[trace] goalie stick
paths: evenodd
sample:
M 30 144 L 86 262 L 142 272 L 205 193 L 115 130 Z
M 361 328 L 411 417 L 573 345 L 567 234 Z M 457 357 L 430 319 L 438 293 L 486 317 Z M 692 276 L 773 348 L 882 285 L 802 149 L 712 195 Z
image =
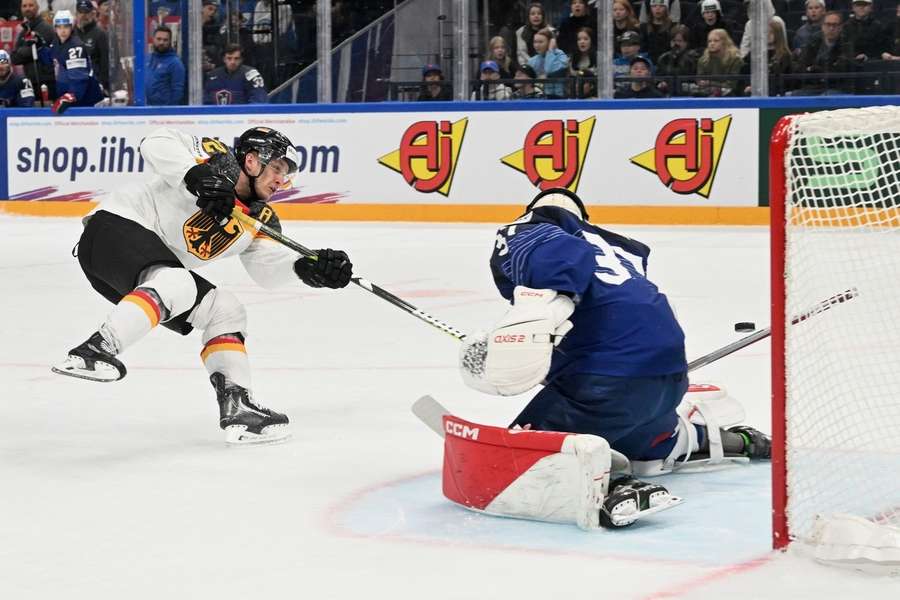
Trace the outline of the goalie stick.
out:
M 361 277 L 352 277 L 351 282 L 380 298 L 462 342 L 466 338 L 466 334 L 446 323 L 432 316 L 377 285 Z M 235 207 L 231 215 L 245 225 L 269 237 L 275 241 L 307 257 L 317 259 L 316 253 L 258 220 L 242 212 L 239 207 Z

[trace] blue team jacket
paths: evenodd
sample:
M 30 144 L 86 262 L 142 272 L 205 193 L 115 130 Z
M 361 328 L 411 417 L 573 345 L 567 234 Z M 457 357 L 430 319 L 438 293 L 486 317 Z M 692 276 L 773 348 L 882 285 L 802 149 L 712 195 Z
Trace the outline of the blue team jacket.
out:
M 145 87 L 147 105 L 179 105 L 183 103 L 185 88 L 185 68 L 179 57 L 173 49 L 163 53 L 154 52 L 150 55 L 145 76 Z
M 246 65 L 240 65 L 238 69 L 230 74 L 224 66 L 215 68 L 207 75 L 204 87 L 204 104 L 215 104 L 220 105 L 265 103 L 267 99 L 264 81 L 258 70 Z
M 548 381 L 565 374 L 582 373 L 628 377 L 642 377 L 675 374 L 686 370 L 684 334 L 666 298 L 646 276 L 650 248 L 637 241 L 597 227 L 558 207 L 542 207 L 528 213 L 517 222 L 499 229 L 496 245 L 490 261 L 495 284 L 505 298 L 511 301 L 515 285 L 555 290 L 573 297 L 577 304 L 571 319 L 574 327 L 562 341 L 553 359 Z

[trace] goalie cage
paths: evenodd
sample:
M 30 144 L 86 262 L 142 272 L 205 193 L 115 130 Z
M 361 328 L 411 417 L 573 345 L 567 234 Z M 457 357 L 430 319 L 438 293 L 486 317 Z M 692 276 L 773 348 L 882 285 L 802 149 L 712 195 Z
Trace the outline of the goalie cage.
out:
M 818 112 L 781 118 L 773 131 L 770 150 L 773 442 L 773 539 L 776 549 L 798 541 L 820 561 L 859 568 L 900 570 L 900 315 L 900 107 L 885 107 Z M 859 298 L 800 325 L 785 327 L 789 316 L 840 289 L 859 289 Z

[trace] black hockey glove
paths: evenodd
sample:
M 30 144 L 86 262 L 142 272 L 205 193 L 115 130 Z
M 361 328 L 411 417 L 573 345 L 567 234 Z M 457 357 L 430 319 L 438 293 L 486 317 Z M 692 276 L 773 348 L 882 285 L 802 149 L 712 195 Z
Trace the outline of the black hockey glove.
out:
M 212 159 L 208 162 L 199 164 L 193 167 L 185 174 L 184 178 L 188 191 L 197 197 L 196 203 L 203 213 L 211 216 L 221 223 L 228 220 L 235 205 L 235 193 L 234 189 L 236 181 L 232 181 L 227 175 L 214 167 Z
M 315 251 L 317 258 L 307 257 L 302 257 L 294 263 L 294 270 L 298 277 L 307 285 L 314 288 L 325 287 L 334 289 L 343 288 L 349 284 L 352 274 L 352 265 L 347 254 L 341 250 L 322 249 Z

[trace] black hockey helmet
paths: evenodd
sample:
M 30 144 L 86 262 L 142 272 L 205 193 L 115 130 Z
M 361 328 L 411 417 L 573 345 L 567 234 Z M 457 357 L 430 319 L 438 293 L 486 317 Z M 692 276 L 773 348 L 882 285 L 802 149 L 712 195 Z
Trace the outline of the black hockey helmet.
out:
M 588 221 L 589 217 L 582 201 L 575 193 L 565 188 L 552 188 L 542 191 L 533 199 L 526 209 L 526 213 L 536 208 L 548 206 L 554 206 L 568 210 L 574 214 L 579 213 L 582 220 Z
M 263 168 L 273 160 L 282 159 L 288 163 L 290 176 L 298 171 L 299 159 L 296 150 L 288 138 L 279 131 L 265 127 L 253 127 L 242 134 L 235 145 L 235 153 L 238 163 L 243 171 L 246 157 L 249 152 L 256 152 L 260 163 Z

